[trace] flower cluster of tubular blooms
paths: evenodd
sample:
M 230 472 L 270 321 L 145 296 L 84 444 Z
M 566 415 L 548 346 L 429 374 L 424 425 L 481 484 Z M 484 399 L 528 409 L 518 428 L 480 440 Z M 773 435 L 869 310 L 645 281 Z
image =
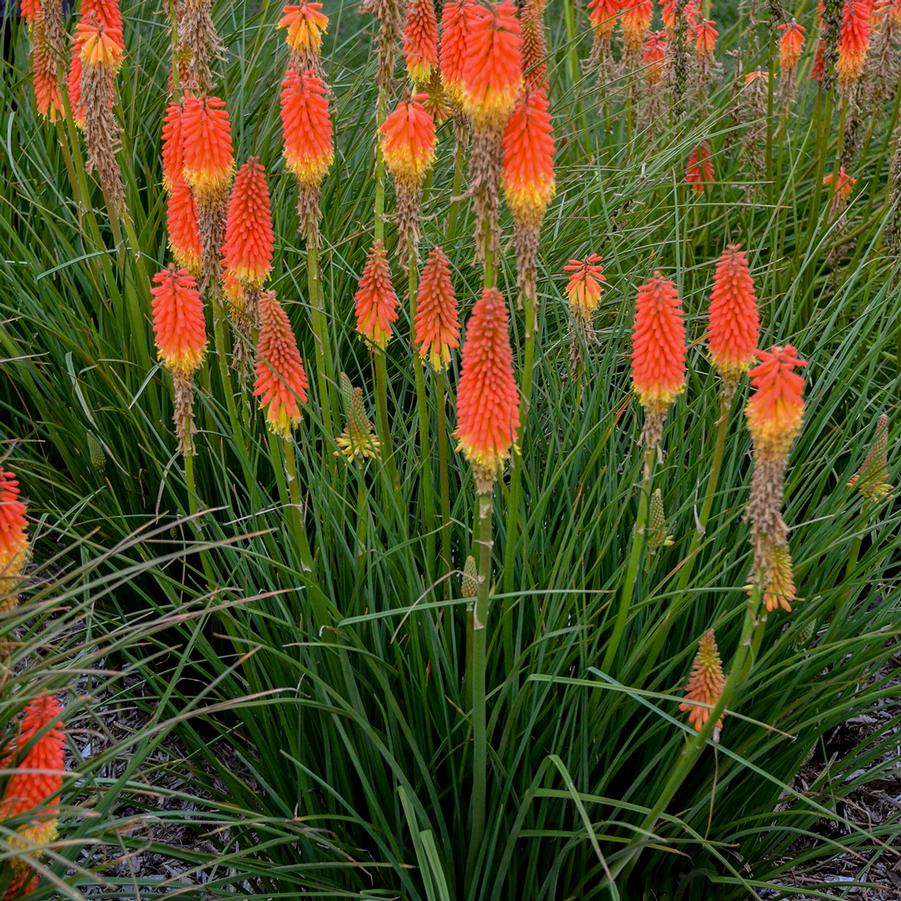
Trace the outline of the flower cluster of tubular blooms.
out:
M 788 541 L 788 528 L 782 517 L 783 486 L 789 451 L 800 431 L 804 412 L 804 379 L 793 370 L 808 365 L 798 357 L 796 349 L 790 345 L 773 347 L 768 351 L 757 351 L 759 364 L 749 371 L 754 391 L 746 409 L 747 424 L 752 436 L 754 451 L 754 468 L 748 512 L 751 523 L 751 537 L 754 558 L 752 578 L 761 591 L 767 610 L 782 609 L 791 612 L 791 604 L 795 597 L 795 587 Z
M 516 105 L 522 86 L 522 68 L 520 23 L 511 0 L 504 0 L 496 5 L 472 4 L 467 14 L 467 37 L 462 75 L 462 106 L 471 123 L 473 134 L 470 162 L 470 192 L 473 197 L 476 215 L 476 254 L 481 258 L 486 248 L 495 253 L 497 245 L 500 177 L 501 173 L 501 140 L 505 126 Z
M 339 449 L 334 452 L 336 456 L 344 456 L 350 462 L 358 460 L 364 462 L 368 459 L 377 459 L 380 454 L 380 442 L 374 431 L 373 425 L 367 414 L 362 389 L 352 385 L 346 373 L 341 372 L 340 377 L 340 386 L 346 415 L 345 430 L 335 439 Z
M 544 87 L 524 89 L 507 124 L 502 141 L 502 181 L 507 203 L 515 221 L 515 242 L 518 286 L 522 296 L 533 304 L 537 298 L 537 258 L 541 224 L 548 206 L 555 193 L 554 160 L 555 147 L 547 94 Z
M 689 722 L 697 731 L 701 730 L 710 718 L 711 708 L 715 707 L 723 692 L 725 681 L 720 654 L 716 643 L 714 631 L 710 629 L 701 637 L 686 690 L 685 699 L 679 706 L 680 711 L 689 713 Z M 714 731 L 714 741 L 716 741 L 722 728 L 724 714 L 721 714 Z
M 842 25 L 843 13 L 843 0 L 818 0 L 818 37 L 814 65 L 812 71 L 812 78 L 820 82 L 825 90 L 831 90 L 835 80 L 838 49 Z
M 11 610 L 18 602 L 18 588 L 26 563 L 29 545 L 27 535 L 26 506 L 19 496 L 19 483 L 13 472 L 0 470 L 0 613 Z
M 449 263 L 442 249 L 436 245 L 432 250 L 422 271 L 419 283 L 414 324 L 414 344 L 418 349 L 420 356 L 428 361 L 434 371 L 438 373 L 450 364 L 452 350 L 459 346 L 459 325 L 457 300 L 453 287 Z
M 163 182 L 167 192 L 167 229 L 170 249 L 178 265 L 197 277 L 201 276 L 202 250 L 196 203 L 193 192 L 184 177 L 182 122 L 182 103 L 171 101 L 164 116 L 162 132 L 162 156 Z
M 631 367 L 633 388 L 644 410 L 645 417 L 642 438 L 647 451 L 655 450 L 659 445 L 667 411 L 677 396 L 684 390 L 686 353 L 684 316 L 679 295 L 675 284 L 656 273 L 638 289 L 632 341 Z
M 36 107 L 39 114 L 52 122 L 62 115 L 63 103 L 60 82 L 57 69 L 57 60 L 63 58 L 65 38 L 61 0 L 31 0 L 20 4 L 21 19 L 26 23 L 31 39 L 30 59 Z
M 82 0 L 80 8 L 80 22 L 96 22 L 101 26 L 107 39 L 117 43 L 124 55 L 124 44 L 122 18 L 118 0 Z M 72 43 L 72 49 L 67 80 L 67 92 L 76 125 L 83 126 L 84 112 L 81 100 L 83 67 L 81 54 L 83 39 L 82 33 L 76 28 Z
M 289 68 L 293 67 L 300 71 L 311 70 L 318 75 L 322 76 L 321 57 L 322 37 L 327 28 L 329 19 L 322 11 L 323 3 L 307 0 L 298 4 L 285 5 L 277 27 L 286 29 L 286 41 L 290 50 Z
M 519 429 L 519 394 L 513 370 L 506 301 L 497 288 L 485 288 L 474 307 L 467 326 L 462 351 L 461 373 L 457 394 L 458 425 L 455 434 L 460 450 L 472 466 L 477 492 L 483 496 L 491 493 L 498 472 L 509 457 Z
M 783 105 L 787 105 L 791 100 L 794 94 L 795 73 L 802 54 L 805 40 L 805 28 L 793 20 L 777 26 L 780 33 L 779 43 L 780 75 L 780 88 Z
M 334 155 L 332 126 L 325 83 L 311 70 L 303 71 L 290 67 L 283 81 L 280 100 L 285 162 L 298 183 L 298 223 L 301 234 L 315 246 L 318 242 L 318 224 L 320 216 L 320 188 L 325 175 L 332 164 Z
M 289 440 L 292 430 L 301 422 L 300 404 L 306 403 L 309 385 L 295 337 L 286 313 L 272 291 L 263 291 L 259 300 L 259 336 L 257 346 L 256 377 L 253 394 L 258 398 L 260 409 L 264 412 L 268 427 L 274 434 Z
M 600 303 L 606 278 L 603 274 L 602 255 L 592 254 L 581 260 L 571 258 L 563 267 L 565 272 L 571 273 L 565 289 L 571 310 L 578 321 L 590 328 L 592 318 Z
M 399 256 L 404 263 L 415 259 L 419 241 L 419 211 L 422 182 L 434 163 L 436 143 L 435 121 L 422 104 L 425 95 L 417 95 L 410 100 L 401 100 L 385 120 L 380 129 L 382 152 L 386 167 L 395 184 L 397 205 L 397 217 L 399 237 L 398 248 Z
M 371 248 L 360 279 L 355 297 L 355 308 L 357 327 L 360 336 L 376 347 L 382 349 L 386 347 L 391 337 L 391 326 L 397 319 L 398 299 L 393 287 L 388 259 L 383 243 L 377 239 Z
M 886 496 L 891 492 L 893 487 L 888 481 L 889 476 L 888 461 L 888 432 L 889 420 L 887 414 L 882 414 L 877 423 L 876 433 L 869 450 L 863 462 L 857 471 L 847 483 L 847 488 L 856 488 L 865 499 L 872 501 L 878 500 Z
M 695 53 L 695 66 L 691 76 L 693 95 L 699 104 L 706 102 L 707 92 L 720 68 L 715 58 L 714 53 L 717 39 L 719 35 L 715 21 L 708 19 L 702 19 L 689 26 L 692 33 Z
M 845 170 L 843 166 L 840 166 L 836 177 L 832 200 L 830 206 L 830 217 L 835 217 L 847 204 L 857 179 L 848 174 Z M 823 177 L 822 183 L 824 187 L 829 187 L 833 185 L 833 174 L 829 173 Z
M 845 0 L 842 16 L 839 40 L 837 49 L 838 55 L 836 66 L 840 89 L 846 93 L 856 85 L 863 71 L 869 49 L 872 7 L 873 0 Z
M 195 278 L 186 270 L 172 266 L 155 274 L 151 292 L 154 335 L 159 358 L 173 379 L 174 399 L 173 419 L 181 453 L 187 456 L 195 454 L 194 441 L 193 384 L 194 376 L 201 364 L 207 345 L 203 307 Z
M 24 856 L 34 858 L 56 839 L 60 790 L 63 784 L 65 764 L 65 738 L 60 719 L 62 708 L 56 696 L 48 695 L 35 698 L 25 708 L 11 755 L 0 758 L 0 767 L 11 767 L 15 770 L 7 780 L 0 806 L 0 822 L 28 817 L 24 823 L 11 826 L 16 832 L 6 839 L 11 848 L 21 850 L 22 857 L 13 856 L 9 862 L 12 878 L 5 891 L 2 901 L 10 901 L 31 893 L 37 888 L 40 879 Z
M 759 329 L 759 313 L 754 284 L 746 257 L 738 244 L 729 244 L 717 262 L 708 315 L 707 344 L 713 364 L 723 380 L 724 403 L 729 401 L 741 376 L 749 370 L 756 357 Z
M 597 63 L 599 74 L 602 79 L 612 74 L 610 70 L 613 59 L 611 50 L 612 36 L 622 4 L 621 0 L 590 0 L 587 7 L 589 20 L 593 33 L 592 60 Z
M 405 24 L 406 4 L 403 0 L 363 0 L 360 7 L 361 13 L 374 15 L 378 22 L 378 30 L 376 38 L 376 52 L 377 66 L 376 81 L 379 91 L 386 94 L 390 89 L 394 75 L 397 46 Z
M 430 83 L 433 72 L 438 67 L 438 24 L 433 0 L 409 0 L 403 34 L 403 50 L 408 76 L 415 85 L 423 88 Z
M 522 60 L 524 81 L 527 88 L 547 87 L 547 51 L 544 30 L 543 18 L 546 7 L 547 0 L 526 0 L 520 9 L 522 44 Z
M 441 38 L 439 50 L 439 66 L 443 88 L 446 94 L 457 108 L 462 107 L 463 93 L 463 72 L 466 54 L 468 30 L 468 12 L 474 4 L 474 0 L 446 0 L 442 8 L 441 23 Z
M 212 65 L 214 59 L 222 54 L 223 48 L 211 16 L 212 0 L 178 0 L 176 10 L 177 39 L 179 47 L 184 54 L 184 90 L 199 96 L 205 96 L 211 92 L 213 85 Z
M 693 148 L 689 155 L 686 166 L 685 181 L 690 184 L 692 191 L 701 194 L 715 183 L 715 173 L 710 146 L 707 141 L 703 141 Z
M 621 19 L 623 42 L 622 66 L 625 73 L 631 73 L 637 70 L 641 65 L 642 47 L 649 32 L 653 14 L 653 5 L 652 0 L 625 0 L 622 10 Z

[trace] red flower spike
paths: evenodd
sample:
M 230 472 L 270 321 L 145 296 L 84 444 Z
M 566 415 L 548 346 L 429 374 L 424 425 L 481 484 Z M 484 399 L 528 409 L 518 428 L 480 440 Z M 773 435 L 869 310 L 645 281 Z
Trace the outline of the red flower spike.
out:
M 234 161 L 229 116 L 224 101 L 217 97 L 201 98 L 189 96 L 185 99 L 182 120 L 184 178 L 198 195 L 215 195 L 225 191 L 231 178 Z
M 326 89 L 322 80 L 310 70 L 302 73 L 291 67 L 282 83 L 281 102 L 281 116 L 284 139 L 284 154 L 287 166 L 302 185 L 313 188 L 318 187 L 333 161 L 332 127 Z
M 642 62 L 646 81 L 652 86 L 657 84 L 661 81 L 663 74 L 663 61 L 665 57 L 667 48 L 667 40 L 665 31 L 650 32 L 642 45 Z
M 29 28 L 33 28 L 40 21 L 41 13 L 41 0 L 20 0 L 19 5 L 19 15 Z
M 795 348 L 791 345 L 780 346 L 775 345 L 768 351 L 758 351 L 757 356 L 760 361 L 749 373 L 754 391 L 746 409 L 747 422 L 754 441 L 755 452 L 765 458 L 785 458 L 800 430 L 804 409 L 804 378 L 793 370 L 807 365 L 806 361 L 799 359 Z
M 33 77 L 33 87 L 35 98 L 36 108 L 39 114 L 51 122 L 55 122 L 63 114 L 63 101 L 58 76 L 55 58 L 46 40 L 36 40 L 32 47 L 31 58 Z
M 433 69 L 438 65 L 438 30 L 436 14 L 433 0 L 410 0 L 403 35 L 403 51 L 406 63 L 407 71 L 412 81 L 418 85 L 425 85 L 429 82 Z
M 589 20 L 596 36 L 603 40 L 609 40 L 615 27 L 617 17 L 623 5 L 622 0 L 590 0 L 587 7 Z
M 282 11 L 282 17 L 278 23 L 278 27 L 287 29 L 286 40 L 288 46 L 298 53 L 319 56 L 321 50 L 322 36 L 328 25 L 328 16 L 321 12 L 323 4 L 319 2 L 303 2 L 298 4 L 286 5 Z
M 840 199 L 847 200 L 851 193 L 856 182 L 856 178 L 852 177 L 845 171 L 844 167 L 840 167 L 836 181 L 835 193 Z M 822 184 L 827 187 L 833 184 L 833 175 L 830 173 L 823 178 Z
M 182 178 L 172 184 L 167 201 L 167 227 L 170 247 L 177 263 L 196 277 L 200 273 L 202 257 L 202 249 L 197 210 L 193 192 Z
M 398 300 L 392 284 L 390 268 L 384 246 L 381 241 L 375 240 L 366 262 L 355 297 L 355 307 L 358 332 L 377 347 L 384 349 L 391 337 L 391 324 L 397 320 L 398 314 L 397 310 Z
M 700 194 L 715 183 L 715 172 L 709 144 L 706 140 L 699 145 L 695 146 L 689 155 L 686 167 L 685 179 L 691 186 L 694 192 Z
M 25 566 L 28 549 L 26 506 L 19 498 L 19 483 L 13 472 L 0 470 L 0 611 L 8 610 L 17 603 L 17 585 Z
M 274 239 L 270 208 L 270 198 L 265 172 L 257 157 L 252 157 L 238 170 L 233 185 L 228 207 L 225 238 L 222 248 L 224 264 L 246 288 L 260 288 L 271 271 Z
M 603 258 L 598 254 L 592 254 L 582 260 L 570 259 L 563 268 L 565 272 L 571 273 L 565 291 L 571 307 L 576 315 L 585 320 L 589 320 L 600 303 L 603 291 L 603 286 L 606 281 L 601 264 Z
M 871 26 L 872 0 L 845 0 L 842 17 L 840 36 L 838 44 L 838 56 L 836 67 L 840 83 L 847 88 L 856 82 L 862 74 L 869 47 Z
M 715 20 L 704 19 L 691 27 L 694 33 L 695 41 L 695 51 L 698 59 L 712 59 L 717 39 L 719 34 L 715 26 Z
M 669 0 L 661 5 L 661 15 L 665 31 L 668 35 L 672 34 L 675 28 L 675 21 L 677 0 Z M 700 5 L 699 0 L 688 0 L 684 8 L 684 16 L 685 24 L 688 28 L 692 28 L 698 21 L 700 13 Z
M 445 91 L 454 103 L 459 106 L 462 102 L 463 92 L 463 71 L 466 53 L 469 16 L 469 10 L 474 5 L 473 0 L 446 0 L 442 9 L 441 26 L 441 38 L 439 54 L 441 76 Z
M 162 151 L 162 164 L 164 184 L 168 190 L 172 190 L 172 186 L 184 180 L 183 136 L 182 131 L 182 107 L 180 103 L 173 101 L 169 105 L 164 116 L 161 139 Z
M 254 394 L 259 400 L 261 409 L 265 411 L 268 427 L 274 433 L 287 439 L 302 418 L 299 404 L 306 403 L 309 385 L 295 337 L 286 313 L 272 291 L 262 292 L 259 303 L 260 328 L 257 351 L 256 376 Z
M 732 244 L 727 246 L 717 263 L 709 310 L 708 345 L 714 364 L 725 379 L 733 381 L 749 369 L 756 356 L 759 327 L 759 316 L 754 284 L 746 257 L 738 245 Z
M 414 323 L 414 344 L 418 347 L 421 358 L 427 357 L 432 368 L 437 372 L 447 367 L 451 358 L 451 351 L 459 346 L 459 328 L 457 300 L 454 292 L 448 260 L 440 247 L 436 246 L 432 250 L 422 271 L 418 290 L 416 312 Z
M 436 136 L 434 120 L 420 101 L 421 94 L 410 100 L 401 100 L 385 120 L 380 129 L 382 150 L 387 168 L 394 180 L 407 186 L 419 186 L 433 164 L 435 156 Z
M 206 334 L 203 307 L 196 281 L 185 269 L 177 269 L 173 266 L 159 272 L 153 277 L 152 300 L 153 326 L 159 357 L 170 372 L 183 378 L 190 378 L 199 366 L 206 350 Z
M 653 5 L 652 0 L 626 0 L 621 17 L 624 47 L 634 52 L 639 50 L 649 29 L 653 16 Z
M 689 722 L 697 731 L 701 731 L 710 718 L 711 708 L 715 707 L 722 695 L 725 683 L 722 665 L 713 630 L 708 630 L 700 639 L 697 654 L 694 660 L 691 674 L 686 690 L 686 700 L 678 705 L 681 712 L 689 712 Z M 716 734 L 722 729 L 724 713 L 716 724 Z
M 780 33 L 779 45 L 780 59 L 780 66 L 783 72 L 788 73 L 794 71 L 801 57 L 805 40 L 805 31 L 804 27 L 793 21 L 777 26 Z
M 74 40 L 78 48 L 82 66 L 95 66 L 114 71 L 118 68 L 124 55 L 124 45 L 121 32 L 111 28 L 93 15 L 88 18 L 82 16 L 76 29 Z

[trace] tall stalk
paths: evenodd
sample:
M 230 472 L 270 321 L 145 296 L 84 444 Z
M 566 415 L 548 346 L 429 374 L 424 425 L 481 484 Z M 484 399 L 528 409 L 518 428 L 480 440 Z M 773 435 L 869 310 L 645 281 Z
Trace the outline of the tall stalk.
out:
M 328 436 L 335 436 L 337 413 L 336 401 L 332 387 L 335 381 L 335 374 L 332 356 L 332 347 L 324 305 L 317 244 L 316 231 L 312 225 L 308 225 L 306 236 L 306 255 L 308 290 L 311 308 L 311 317 L 314 334 L 314 345 L 316 357 L 317 375 L 324 430 Z
M 451 536 L 450 494 L 449 483 L 449 456 L 446 407 L 447 401 L 446 397 L 445 372 L 436 372 L 434 381 L 437 418 L 437 430 L 440 502 L 440 520 L 441 576 L 449 573 L 452 567 L 450 542 Z M 451 580 L 445 580 L 446 593 L 451 594 Z

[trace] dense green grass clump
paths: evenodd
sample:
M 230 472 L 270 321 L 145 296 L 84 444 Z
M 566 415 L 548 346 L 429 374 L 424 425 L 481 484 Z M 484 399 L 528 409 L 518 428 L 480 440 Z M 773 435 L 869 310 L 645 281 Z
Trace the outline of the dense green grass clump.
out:
M 157 7 L 124 3 L 127 56 L 118 81 L 125 191 L 138 247 L 115 244 L 99 189 L 87 210 L 74 203 L 60 140 L 78 157 L 78 134 L 38 120 L 29 84 L 26 34 L 15 35 L 13 64 L 4 66 L 0 210 L 0 440 L 29 502 L 33 565 L 19 611 L 0 617 L 0 639 L 16 640 L 0 698 L 0 743 L 29 697 L 50 690 L 66 695 L 72 775 L 62 794 L 61 839 L 40 865 L 47 878 L 35 897 L 72 896 L 101 884 L 100 896 L 506 898 L 746 898 L 759 887 L 778 888 L 792 863 L 853 852 L 859 883 L 879 882 L 877 862 L 892 858 L 898 820 L 867 827 L 843 818 L 842 797 L 891 768 L 900 710 L 883 731 L 832 758 L 827 738 L 846 719 L 896 696 L 889 665 L 899 633 L 899 510 L 890 498 L 871 503 L 845 486 L 866 455 L 880 413 L 898 414 L 901 272 L 886 234 L 894 213 L 889 174 L 900 92 L 862 117 L 849 169 L 857 180 L 846 211 L 837 219 L 821 178 L 836 169 L 848 110 L 808 80 L 813 40 L 800 64 L 796 102 L 781 115 L 776 77 L 762 119 L 763 175 L 754 176 L 742 147 L 749 124 L 733 117 L 732 50 L 742 46 L 744 71 L 771 66 L 768 25 L 722 22 L 718 55 L 728 70 L 678 120 L 634 128 L 617 73 L 579 70 L 592 41 L 583 9 L 547 15 L 558 193 L 544 221 L 538 284 L 540 303 L 531 401 L 519 439 L 521 491 L 511 493 L 509 472 L 496 488 L 486 671 L 488 759 L 483 840 L 472 844 L 473 739 L 466 642 L 469 606 L 458 577 L 473 547 L 477 504 L 468 463 L 451 451 L 451 570 L 440 566 L 436 534 L 423 530 L 422 464 L 406 310 L 387 349 L 388 407 L 399 488 L 379 460 L 348 466 L 324 429 L 315 390 L 294 440 L 303 515 L 316 566 L 311 576 L 293 536 L 284 460 L 250 397 L 222 379 L 213 354 L 198 381 L 194 505 L 172 431 L 169 379 L 155 363 L 149 319 L 149 276 L 169 262 L 158 143 L 169 72 L 169 33 Z M 743 383 L 731 408 L 722 467 L 705 533 L 695 538 L 720 418 L 719 385 L 702 342 L 715 260 L 730 241 L 747 250 L 761 305 L 761 347 L 791 342 L 808 361 L 805 424 L 789 460 L 785 505 L 799 596 L 792 613 L 773 612 L 716 745 L 710 740 L 669 801 L 665 786 L 693 732 L 678 707 L 700 636 L 712 627 L 728 669 L 745 619 L 751 553 L 744 516 L 752 468 Z M 372 236 L 375 103 L 370 18 L 334 4 L 323 54 L 336 132 L 336 161 L 322 188 L 322 276 L 335 358 L 375 415 L 371 356 L 354 331 L 353 294 Z M 229 106 L 238 163 L 256 153 L 269 173 L 276 243 L 272 286 L 288 311 L 309 369 L 314 360 L 304 243 L 297 236 L 294 181 L 283 165 L 277 93 L 286 58 L 273 3 L 220 5 L 214 20 L 228 52 L 215 71 Z M 603 666 L 632 547 L 642 479 L 641 412 L 630 391 L 628 352 L 636 288 L 657 269 L 676 282 L 685 307 L 689 347 L 687 389 L 670 411 L 656 474 L 673 542 L 641 557 L 622 641 L 611 667 Z M 464 322 L 481 289 L 469 212 L 447 233 L 455 148 L 451 122 L 441 127 L 437 166 L 423 202 L 423 251 L 440 242 L 450 259 Z M 563 293 L 565 260 L 603 254 L 607 289 L 578 373 L 569 369 L 574 327 Z M 683 182 L 687 155 L 703 139 L 712 147 L 717 184 L 698 196 Z M 510 302 L 517 295 L 511 224 L 503 217 L 498 284 Z M 172 859 L 167 878 L 128 871 L 129 856 L 147 848 Z M 143 712 L 130 737 L 95 735 L 137 705 Z M 793 779 L 810 756 L 830 758 L 814 784 L 793 788 Z M 516 379 L 523 380 L 524 318 L 511 314 Z M 835 838 L 790 847 L 827 821 Z M 0 866 L 11 857 L 10 832 L 0 823 Z M 435 436 L 434 380 L 428 377 L 429 430 Z M 326 624 L 313 619 L 313 594 L 325 600 Z M 898 478 L 893 430 L 889 433 L 890 482 Z M 798 17 L 815 34 L 812 10 Z M 127 861 L 104 877 L 110 858 Z

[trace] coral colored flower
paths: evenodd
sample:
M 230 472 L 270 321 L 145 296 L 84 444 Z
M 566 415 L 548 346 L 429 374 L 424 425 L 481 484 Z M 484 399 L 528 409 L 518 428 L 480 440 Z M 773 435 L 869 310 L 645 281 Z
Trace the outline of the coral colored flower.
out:
M 282 11 L 282 17 L 278 23 L 278 27 L 287 29 L 286 38 L 287 44 L 298 53 L 317 56 L 321 53 L 322 35 L 327 27 L 329 19 L 322 11 L 323 4 L 319 2 L 303 2 L 298 4 L 286 5 Z
M 856 178 L 852 177 L 845 171 L 844 167 L 840 167 L 837 177 L 835 191 L 836 195 L 844 201 L 849 197 L 856 182 Z M 833 174 L 829 173 L 823 179 L 822 184 L 829 187 L 833 182 Z
M 82 66 L 79 45 L 74 42 L 66 82 L 66 87 L 70 105 L 75 123 L 79 125 L 83 125 L 84 111 L 81 102 L 81 90 Z
M 433 164 L 435 156 L 436 137 L 434 120 L 421 103 L 422 94 L 413 99 L 400 101 L 381 126 L 381 147 L 387 169 L 395 181 L 409 185 L 419 185 Z
M 194 277 L 184 269 L 177 269 L 173 266 L 158 272 L 153 279 L 155 287 L 151 290 L 152 299 L 153 325 L 159 357 L 170 372 L 184 378 L 190 377 L 199 367 L 206 349 L 206 333 L 202 302 Z
M 414 323 L 414 343 L 418 348 L 421 357 L 428 358 L 430 364 L 437 373 L 450 363 L 452 349 L 459 347 L 459 323 L 456 297 L 454 292 L 448 260 L 440 247 L 436 246 L 432 250 L 422 271 L 418 290 L 416 312 Z
M 666 33 L 662 31 L 650 32 L 642 45 L 642 61 L 645 77 L 649 85 L 655 85 L 659 83 L 663 74 L 663 61 L 666 55 L 667 43 Z
M 505 128 L 502 145 L 502 181 L 508 204 L 517 222 L 529 224 L 540 222 L 555 192 L 554 163 L 555 146 L 547 95 L 543 87 L 523 92 Z
M 358 332 L 376 346 L 383 349 L 391 338 L 391 325 L 398 317 L 397 307 L 398 301 L 391 280 L 390 268 L 384 246 L 381 241 L 376 240 L 371 249 L 364 268 L 355 297 L 355 307 Z
M 632 383 L 642 405 L 653 413 L 662 413 L 684 389 L 686 352 L 684 318 L 679 295 L 674 283 L 663 278 L 657 271 L 637 292 L 635 321 L 632 338 Z
M 846 0 L 843 9 L 836 67 L 840 83 L 846 87 L 856 82 L 862 74 L 869 47 L 871 26 L 872 0 Z
M 696 54 L 699 59 L 712 58 L 714 52 L 716 41 L 719 35 L 715 26 L 716 24 L 714 20 L 705 19 L 692 26 L 695 38 L 695 48 Z
M 458 426 L 455 434 L 461 451 L 473 465 L 479 494 L 489 492 L 497 470 L 509 455 L 519 428 L 519 396 L 512 365 L 512 353 L 508 331 L 508 313 L 504 296 L 495 288 L 486 288 L 474 307 L 467 326 L 462 351 L 462 370 L 457 393 Z
M 621 0 L 590 0 L 587 7 L 589 20 L 596 36 L 601 39 L 609 40 L 615 26 L 617 17 L 623 4 Z
M 273 292 L 267 291 L 261 295 L 259 306 L 260 325 L 257 351 L 256 376 L 254 396 L 259 398 L 260 407 L 265 411 L 268 427 L 276 434 L 289 439 L 292 429 L 299 424 L 301 417 L 299 403 L 306 403 L 309 385 L 295 337 L 287 315 Z
M 664 27 L 667 34 L 672 34 L 675 28 L 676 9 L 678 0 L 669 0 L 661 5 L 661 15 Z M 689 28 L 693 27 L 697 22 L 700 14 L 699 5 L 699 0 L 688 0 L 683 11 L 685 25 Z
M 715 172 L 709 144 L 706 140 L 692 149 L 687 161 L 685 179 L 691 186 L 692 190 L 696 193 L 704 193 L 707 187 L 713 185 L 715 178 Z
M 804 378 L 793 370 L 807 365 L 806 361 L 799 359 L 795 348 L 791 345 L 779 346 L 775 345 L 768 351 L 756 351 L 760 362 L 749 373 L 754 391 L 746 409 L 748 425 L 754 441 L 755 453 L 763 457 L 785 457 L 800 430 L 804 411 Z
M 713 362 L 724 378 L 733 381 L 749 369 L 756 356 L 759 327 L 759 314 L 753 279 L 745 254 L 737 244 L 729 244 L 717 262 L 709 310 L 708 345 Z
M 183 181 L 184 159 L 183 154 L 182 107 L 179 102 L 173 101 L 168 105 L 164 117 L 161 138 L 161 150 L 164 185 L 171 191 L 173 185 Z
M 424 85 L 429 82 L 433 69 L 438 63 L 438 30 L 436 14 L 433 0 L 410 0 L 403 35 L 403 51 L 409 76 L 414 83 Z
M 81 18 L 87 20 L 94 18 L 108 31 L 121 38 L 123 30 L 123 23 L 119 0 L 82 0 L 80 7 Z
M 592 254 L 582 260 L 571 259 L 564 265 L 564 271 L 571 273 L 570 277 L 565 289 L 566 294 L 573 312 L 583 320 L 589 320 L 598 306 L 603 292 L 603 285 L 606 281 L 601 264 L 603 258 L 598 254 Z
M 441 76 L 444 88 L 451 100 L 458 105 L 462 104 L 463 90 L 463 71 L 466 53 L 468 29 L 468 12 L 474 4 L 472 0 L 446 0 L 442 9 L 441 24 L 441 38 L 439 54 Z
M 124 53 L 124 47 L 121 34 L 105 25 L 94 16 L 86 19 L 83 15 L 75 32 L 75 43 L 80 48 L 79 53 L 82 66 L 96 66 L 111 70 L 116 70 L 121 63 Z
M 32 29 L 40 20 L 41 14 L 41 0 L 20 0 L 19 5 L 19 13 L 22 20 Z
M 260 288 L 271 271 L 274 239 L 270 208 L 270 198 L 265 172 L 257 157 L 252 157 L 238 170 L 233 185 L 228 207 L 225 238 L 222 249 L 224 264 L 244 286 Z
M 24 570 L 28 549 L 26 514 L 27 510 L 26 505 L 19 498 L 19 483 L 13 472 L 0 470 L 0 612 L 10 609 L 17 603 L 17 585 Z
M 624 47 L 628 50 L 635 52 L 639 50 L 650 27 L 653 15 L 653 5 L 652 0 L 625 0 L 621 17 Z
M 31 56 L 33 79 L 33 87 L 35 98 L 36 108 L 39 114 L 54 123 L 63 112 L 63 102 L 57 70 L 56 60 L 50 47 L 46 40 L 36 34 L 36 40 L 32 47 Z
M 693 663 L 692 670 L 686 690 L 686 700 L 678 705 L 681 712 L 689 712 L 689 722 L 697 731 L 701 731 L 710 718 L 711 708 L 716 706 L 722 695 L 725 683 L 722 665 L 713 630 L 706 631 L 700 640 L 697 653 Z M 717 733 L 724 723 L 722 714 L 716 726 Z
M 185 179 L 195 192 L 201 195 L 217 195 L 225 190 L 231 178 L 234 161 L 229 116 L 224 101 L 217 97 L 201 98 L 189 96 L 185 99 L 181 122 L 183 138 L 183 173 Z
M 177 263 L 195 276 L 199 275 L 202 258 L 202 248 L 195 200 L 191 189 L 182 178 L 171 185 L 167 203 L 167 228 L 170 247 Z
M 281 116 L 284 139 L 284 154 L 287 165 L 301 184 L 310 187 L 319 187 L 333 160 L 332 128 L 325 84 L 312 71 L 300 72 L 292 66 L 282 83 L 281 102 Z
M 801 57 L 805 40 L 805 31 L 804 27 L 793 21 L 777 26 L 781 34 L 779 41 L 780 65 L 783 72 L 793 72 Z
M 512 112 L 522 85 L 522 70 L 520 25 L 513 0 L 503 0 L 499 3 L 490 5 L 473 4 L 468 13 L 468 29 L 463 70 L 463 109 L 470 117 L 475 132 L 492 133 L 500 130 Z

